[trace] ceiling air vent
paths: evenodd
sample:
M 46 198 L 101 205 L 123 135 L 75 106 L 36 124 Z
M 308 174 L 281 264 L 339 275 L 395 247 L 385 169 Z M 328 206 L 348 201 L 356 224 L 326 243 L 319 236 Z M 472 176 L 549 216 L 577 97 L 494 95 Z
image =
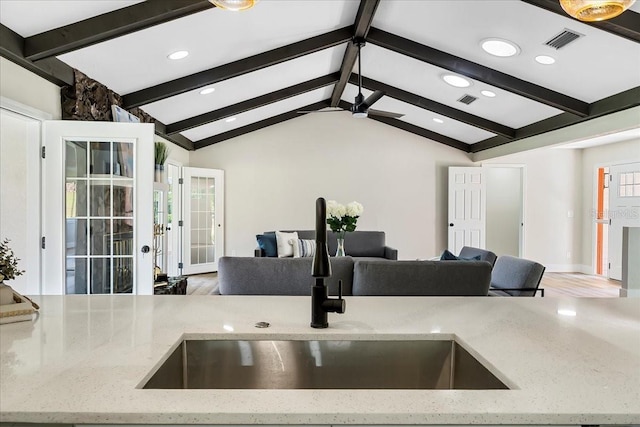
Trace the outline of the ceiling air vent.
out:
M 565 46 L 583 36 L 584 35 L 576 32 L 565 28 L 564 30 L 546 42 L 545 41 L 545 45 L 549 46 L 557 50 Z
M 468 105 L 477 100 L 479 98 L 469 95 L 470 94 L 465 94 L 465 95 L 458 99 L 457 101 L 465 104 Z

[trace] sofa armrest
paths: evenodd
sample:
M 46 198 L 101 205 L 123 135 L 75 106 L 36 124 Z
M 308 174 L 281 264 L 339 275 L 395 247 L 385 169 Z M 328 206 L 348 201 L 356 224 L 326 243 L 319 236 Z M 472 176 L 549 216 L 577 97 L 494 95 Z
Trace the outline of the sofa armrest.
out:
M 384 258 L 391 260 L 397 260 L 398 258 L 398 250 L 394 248 L 388 247 L 390 246 L 385 246 L 384 249 Z
M 265 257 L 264 250 L 260 248 L 256 248 L 254 251 L 254 257 Z

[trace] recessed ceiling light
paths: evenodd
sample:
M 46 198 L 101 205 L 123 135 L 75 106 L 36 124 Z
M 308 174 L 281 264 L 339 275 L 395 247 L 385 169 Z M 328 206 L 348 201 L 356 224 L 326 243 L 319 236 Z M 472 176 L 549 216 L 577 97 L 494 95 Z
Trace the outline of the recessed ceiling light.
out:
M 445 122 L 441 119 L 437 118 L 433 118 L 432 120 L 437 123 L 443 123 Z
M 172 60 L 177 60 L 182 59 L 188 56 L 190 52 L 186 51 L 182 50 L 183 51 L 177 51 L 172 53 L 168 55 L 168 58 Z
M 496 96 L 497 95 L 493 92 L 488 90 L 482 90 L 481 93 L 483 95 L 491 98 Z
M 231 118 L 227 118 L 225 121 L 225 122 L 230 123 L 236 120 L 236 117 L 229 117 Z
M 451 74 L 446 74 L 442 76 L 442 78 L 445 82 L 455 87 L 468 87 L 472 84 L 471 83 L 470 81 L 460 76 Z
M 500 57 L 508 57 L 516 55 L 520 52 L 520 48 L 514 43 L 508 40 L 496 38 L 489 38 L 485 39 L 481 42 L 481 46 L 483 50 L 492 55 Z
M 203 89 L 199 93 L 202 95 L 206 95 L 214 92 L 215 90 L 215 88 L 211 87 Z
M 536 62 L 537 62 L 544 65 L 550 65 L 554 63 L 555 63 L 555 59 L 552 57 L 545 55 L 540 55 L 535 57 Z

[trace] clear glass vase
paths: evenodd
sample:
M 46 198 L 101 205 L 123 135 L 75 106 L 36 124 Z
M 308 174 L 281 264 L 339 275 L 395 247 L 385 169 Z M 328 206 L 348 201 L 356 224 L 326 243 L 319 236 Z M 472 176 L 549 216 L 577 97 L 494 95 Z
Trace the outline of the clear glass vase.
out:
M 344 241 L 345 233 L 340 231 L 337 235 L 337 250 L 335 255 L 336 257 L 345 256 Z

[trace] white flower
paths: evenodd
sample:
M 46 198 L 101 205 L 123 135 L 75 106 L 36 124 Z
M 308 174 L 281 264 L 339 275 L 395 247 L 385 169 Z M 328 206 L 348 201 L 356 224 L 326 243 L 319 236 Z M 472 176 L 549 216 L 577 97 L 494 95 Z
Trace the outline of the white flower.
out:
M 346 215 L 347 210 L 345 206 L 336 202 L 335 200 L 329 200 L 326 205 L 327 215 L 329 217 L 335 217 L 339 219 Z
M 354 201 L 346 205 L 346 215 L 353 217 L 355 217 L 359 216 L 363 213 L 364 207 L 359 203 L 355 201 Z

